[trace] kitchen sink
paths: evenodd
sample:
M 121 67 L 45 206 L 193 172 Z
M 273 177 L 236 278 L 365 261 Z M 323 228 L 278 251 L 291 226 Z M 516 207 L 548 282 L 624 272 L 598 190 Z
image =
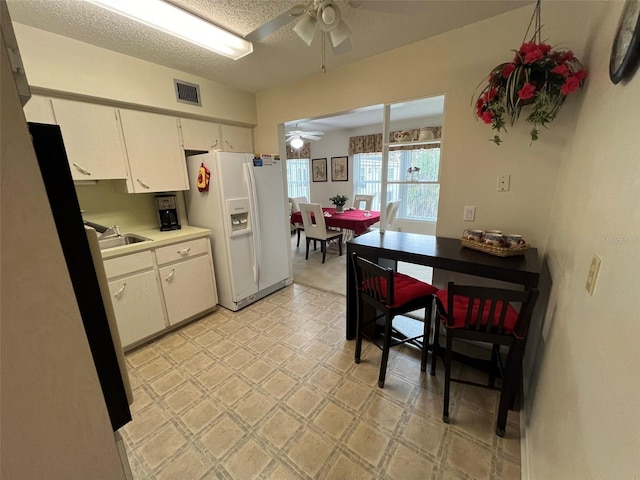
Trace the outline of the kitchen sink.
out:
M 133 244 L 148 241 L 152 241 L 151 239 L 138 235 L 130 233 L 126 233 L 116 236 L 114 236 L 101 239 L 98 239 L 100 250 L 110 249 L 111 248 Z

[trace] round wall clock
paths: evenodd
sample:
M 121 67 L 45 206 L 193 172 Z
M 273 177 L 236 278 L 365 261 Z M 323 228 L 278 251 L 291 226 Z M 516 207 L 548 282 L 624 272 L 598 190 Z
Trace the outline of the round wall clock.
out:
M 634 74 L 640 59 L 640 0 L 626 0 L 618 25 L 613 44 L 610 58 L 609 71 L 611 81 L 615 84 L 619 83 L 621 80 L 630 78 Z

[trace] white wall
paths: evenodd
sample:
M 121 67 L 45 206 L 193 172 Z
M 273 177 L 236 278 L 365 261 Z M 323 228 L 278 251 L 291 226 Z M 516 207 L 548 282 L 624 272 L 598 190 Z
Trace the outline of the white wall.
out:
M 29 84 L 39 92 L 50 90 L 127 103 L 140 107 L 180 112 L 182 116 L 191 116 L 249 125 L 256 124 L 256 107 L 254 94 L 176 70 L 155 64 L 14 22 L 14 27 Z M 176 102 L 173 84 L 174 78 L 200 85 L 202 107 Z
M 627 84 L 612 85 L 608 76 L 608 65 L 612 41 L 623 2 L 615 2 L 602 9 L 587 39 L 588 51 L 589 79 L 577 117 L 575 133 L 558 172 L 559 181 L 551 214 L 548 241 L 548 260 L 554 283 L 540 350 L 540 371 L 527 430 L 532 479 L 640 479 L 640 385 L 637 372 L 640 356 L 637 340 L 640 336 L 640 316 L 637 303 L 640 261 L 640 138 L 638 134 L 640 95 L 640 73 Z M 584 287 L 593 254 L 603 259 L 594 295 L 590 297 Z

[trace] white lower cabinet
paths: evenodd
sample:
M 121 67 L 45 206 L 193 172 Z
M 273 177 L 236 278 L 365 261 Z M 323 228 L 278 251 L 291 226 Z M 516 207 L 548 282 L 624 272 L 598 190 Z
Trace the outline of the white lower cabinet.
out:
M 178 242 L 139 252 L 124 255 L 104 260 L 104 265 L 122 345 L 125 350 L 162 333 L 171 327 L 213 309 L 217 303 L 217 294 L 209 240 L 205 237 L 192 240 Z
M 142 273 L 136 274 L 114 281 L 109 282 L 109 289 L 119 331 L 122 345 L 126 347 L 165 329 L 165 321 L 160 290 L 158 286 L 156 271 L 149 271 Z
M 211 259 L 207 256 L 201 256 L 160 268 L 160 275 L 170 326 L 213 307 L 217 302 L 211 267 Z

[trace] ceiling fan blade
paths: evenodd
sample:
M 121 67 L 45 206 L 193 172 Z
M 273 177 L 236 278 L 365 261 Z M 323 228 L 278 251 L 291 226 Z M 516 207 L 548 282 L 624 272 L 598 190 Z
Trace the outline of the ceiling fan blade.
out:
M 317 22 L 316 18 L 311 15 L 307 13 L 301 19 L 295 26 L 293 29 L 296 34 L 309 46 L 310 46 L 313 41 L 317 27 Z
M 306 132 L 301 132 L 302 135 L 315 135 L 313 136 L 319 135 L 323 135 L 326 133 L 323 131 L 308 131 Z
M 333 30 L 329 31 L 329 35 L 333 48 L 337 47 L 343 42 L 349 38 L 351 31 L 344 21 L 340 21 L 339 23 Z
M 306 134 L 301 135 L 301 137 L 306 139 L 313 140 L 319 140 L 322 138 L 319 136 L 310 135 Z
M 347 38 L 337 46 L 333 48 L 333 54 L 336 55 L 340 55 L 345 54 L 351 51 L 352 47 L 351 43 L 350 38 Z
M 295 5 L 288 10 L 270 20 L 245 36 L 245 39 L 252 42 L 259 42 L 304 13 L 305 9 L 305 5 Z

